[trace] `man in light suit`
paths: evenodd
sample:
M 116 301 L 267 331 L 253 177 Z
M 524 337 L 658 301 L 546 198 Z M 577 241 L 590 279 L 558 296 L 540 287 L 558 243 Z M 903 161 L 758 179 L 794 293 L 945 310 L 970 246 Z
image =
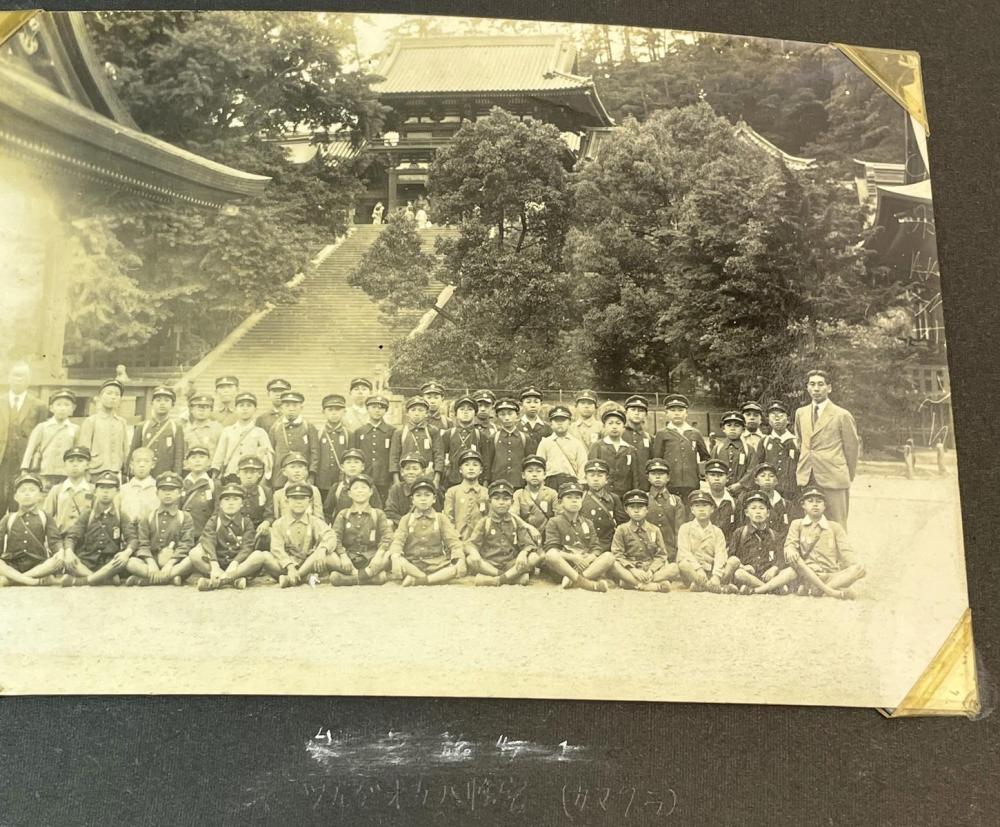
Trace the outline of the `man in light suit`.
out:
M 800 441 L 800 455 L 796 470 L 797 481 L 800 487 L 817 487 L 825 493 L 827 504 L 826 517 L 846 528 L 849 506 L 849 489 L 855 475 L 859 454 L 859 439 L 854 418 L 850 412 L 834 404 L 828 397 L 832 387 L 825 372 L 813 369 L 807 376 L 807 389 L 812 400 L 811 404 L 798 408 L 795 417 L 795 428 Z
M 31 433 L 36 425 L 48 418 L 48 410 L 38 397 L 27 390 L 30 380 L 30 368 L 25 362 L 17 362 L 11 368 L 8 380 L 9 391 L 0 397 L 0 514 L 6 513 L 13 504 L 12 483 L 19 473 L 20 464 Z

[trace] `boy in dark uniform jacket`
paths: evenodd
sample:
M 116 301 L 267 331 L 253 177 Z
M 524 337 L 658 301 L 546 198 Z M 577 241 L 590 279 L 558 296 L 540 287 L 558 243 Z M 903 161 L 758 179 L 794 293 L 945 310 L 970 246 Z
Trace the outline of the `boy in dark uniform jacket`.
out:
M 482 429 L 475 426 L 476 406 L 475 400 L 468 396 L 462 396 L 455 401 L 455 421 L 450 427 L 442 431 L 441 436 L 443 458 L 445 471 L 443 485 L 446 489 L 461 482 L 461 474 L 457 458 L 467 450 L 475 450 L 483 456 L 487 439 Z
M 435 427 L 427 423 L 428 405 L 422 397 L 417 396 L 409 399 L 406 404 L 406 424 L 392 435 L 390 454 L 390 467 L 398 467 L 401 457 L 408 455 L 419 455 L 422 460 L 423 473 L 432 479 L 435 485 L 439 485 L 444 466 L 440 431 Z
M 154 389 L 152 394 L 151 409 L 152 416 L 144 422 L 134 428 L 129 456 L 125 463 L 127 468 L 133 451 L 140 447 L 150 448 L 154 455 L 154 464 L 151 473 L 155 478 L 167 471 L 182 473 L 185 459 L 185 444 L 183 427 L 170 414 L 176 399 L 174 391 L 167 387 L 161 386 Z
M 342 476 L 340 480 L 329 492 L 324 501 L 323 511 L 328 522 L 332 524 L 339 512 L 345 508 L 349 508 L 353 501 L 350 495 L 351 481 L 365 473 L 364 456 L 359 449 L 348 449 L 342 459 Z M 380 509 L 384 506 L 381 497 L 377 490 L 373 490 L 369 496 L 371 504 L 374 508 Z
M 520 407 L 518 402 L 512 399 L 501 399 L 494 405 L 499 425 L 495 427 L 487 443 L 484 459 L 485 470 L 484 479 L 488 481 L 506 480 L 515 490 L 522 486 L 522 463 L 525 457 L 534 453 L 528 450 L 528 436 L 520 426 L 518 418 Z
M 746 446 L 741 437 L 744 430 L 744 419 L 742 414 L 736 411 L 729 411 L 724 414 L 721 420 L 724 438 L 716 444 L 712 452 L 712 458 L 721 460 L 726 464 L 728 469 L 727 488 L 734 497 L 739 495 L 745 487 L 744 478 L 751 466 L 751 459 Z
M 434 380 L 421 385 L 420 394 L 428 404 L 428 413 L 427 422 L 442 432 L 449 427 L 450 423 L 446 415 L 446 409 L 443 403 L 444 388 Z
M 83 513 L 64 536 L 62 556 L 65 574 L 62 580 L 63 586 L 98 585 L 118 581 L 118 576 L 127 573 L 131 563 L 133 574 L 136 570 L 141 574 L 145 568 L 142 564 L 132 564 L 131 558 L 138 545 L 136 525 L 122 513 L 115 500 L 120 488 L 119 476 L 111 471 L 103 471 L 94 479 L 95 493 L 92 506 Z
M 343 423 L 346 401 L 341 394 L 329 394 L 322 399 L 322 405 L 326 420 L 323 427 L 319 432 L 319 451 L 315 482 L 324 502 L 330 490 L 340 482 L 342 473 L 341 466 L 344 454 L 349 450 L 350 433 Z
M 390 402 L 382 395 L 376 395 L 368 398 L 365 402 L 368 420 L 351 433 L 350 447 L 361 451 L 364 457 L 366 472 L 372 479 L 376 489 L 382 499 L 386 500 L 393 481 L 392 468 L 390 461 L 392 438 L 395 428 L 384 420 Z
M 743 503 L 746 521 L 734 531 L 729 544 L 729 554 L 740 561 L 740 566 L 733 575 L 733 581 L 743 593 L 750 593 L 752 589 L 760 587 L 773 578 L 784 565 L 782 550 L 783 540 L 779 540 L 775 532 L 769 525 L 770 506 L 767 497 L 761 492 L 757 491 L 746 494 Z
M 531 571 L 541 564 L 542 558 L 538 547 L 539 541 L 530 526 L 511 511 L 514 500 L 514 490 L 506 481 L 500 480 L 491 484 L 488 489 L 489 503 L 489 512 L 477 520 L 466 543 L 466 555 L 470 571 L 476 573 L 475 585 L 480 586 L 496 586 L 514 583 L 524 586 L 528 583 Z
M 796 472 L 799 456 L 799 447 L 797 437 L 788 429 L 789 413 L 785 405 L 779 402 L 774 402 L 768 406 L 767 412 L 771 433 L 761 438 L 753 462 L 754 466 L 765 463 L 773 467 L 777 479 L 775 487 L 788 504 L 798 507 L 799 497 L 799 488 L 796 477 Z
M 635 449 L 635 461 L 639 483 L 636 487 L 642 490 L 648 490 L 648 481 L 644 474 L 644 470 L 648 461 L 652 455 L 654 436 L 647 430 L 648 408 L 648 401 L 643 395 L 632 395 L 625 400 L 626 426 L 621 437 Z
M 477 391 L 473 394 L 473 398 L 477 406 L 477 413 L 474 425 L 481 430 L 486 438 L 491 437 L 496 425 L 494 418 L 494 406 L 496 402 L 496 397 L 489 389 L 482 389 Z
M 727 489 L 727 482 L 729 478 L 729 470 L 727 465 L 723 460 L 713 459 L 705 463 L 706 490 L 713 501 L 714 509 L 710 521 L 721 530 L 727 542 L 737 525 L 736 502 Z
M 601 417 L 604 425 L 604 436 L 591 445 L 588 455 L 591 460 L 603 460 L 609 468 L 609 477 L 608 486 L 611 492 L 620 497 L 629 490 L 638 488 L 643 470 L 637 466 L 636 449 L 622 438 L 625 427 L 625 413 L 615 407 L 604 412 Z
M 289 382 L 282 378 L 273 378 L 267 383 L 266 388 L 271 405 L 271 409 L 259 415 L 256 424 L 270 435 L 272 426 L 282 417 L 280 396 L 286 391 L 292 390 Z
M 216 484 L 208 474 L 209 454 L 207 448 L 196 446 L 187 451 L 187 464 L 190 470 L 183 480 L 182 510 L 190 514 L 192 518 L 194 537 L 199 537 L 206 523 L 216 508 Z
M 399 481 L 394 483 L 390 490 L 386 503 L 385 510 L 387 516 L 392 522 L 394 526 L 398 526 L 403 515 L 409 512 L 411 505 L 412 486 L 421 477 L 423 469 L 423 458 L 417 454 L 410 454 L 402 457 L 399 463 Z
M 308 471 L 307 478 L 310 483 L 315 479 L 319 460 L 319 440 L 316 428 L 302 417 L 301 413 L 305 395 L 295 391 L 287 391 L 281 394 L 282 417 L 271 426 L 270 437 L 275 450 L 274 463 L 274 473 L 272 479 L 272 490 L 282 489 L 287 481 L 282 469 L 284 458 L 291 452 L 302 454 L 306 459 Z
M 230 585 L 239 590 L 246 589 L 248 578 L 257 575 L 263 568 L 263 552 L 255 551 L 255 530 L 253 522 L 243 513 L 244 488 L 238 483 L 226 483 L 220 490 L 217 509 L 207 522 L 198 542 L 190 551 L 189 556 L 194 571 L 201 575 L 197 583 L 198 591 L 207 591 Z
M 13 484 L 13 495 L 18 507 L 17 512 L 9 512 L 0 519 L 0 587 L 14 584 L 28 586 L 41 585 L 50 582 L 47 578 L 62 568 L 62 545 L 58 529 L 53 519 L 39 508 L 43 487 L 42 480 L 36 475 L 29 473 L 19 475 Z
M 581 513 L 584 497 L 584 487 L 575 481 L 561 484 L 558 494 L 560 506 L 559 512 L 547 522 L 543 541 L 545 567 L 561 579 L 562 588 L 577 587 L 596 592 L 607 592 L 607 584 L 600 578 L 614 565 L 614 557 L 610 550 L 602 552 L 594 525 Z
M 144 571 L 131 574 L 125 581 L 126 586 L 171 584 L 181 586 L 192 568 L 188 555 L 196 540 L 191 514 L 179 507 L 184 482 L 181 476 L 172 472 L 166 472 L 157 479 L 157 493 L 160 503 L 159 507 L 147 517 L 139 520 L 137 526 L 138 543 L 136 551 L 128 571 L 133 571 L 132 562 L 143 564 Z
M 611 548 L 615 561 L 612 571 L 619 583 L 627 588 L 645 591 L 662 592 L 670 591 L 669 579 L 679 579 L 679 568 L 669 561 L 665 544 L 660 530 L 646 519 L 650 495 L 638 488 L 626 493 L 624 504 L 630 520 L 616 528 Z
M 372 505 L 372 496 L 376 492 L 371 478 L 364 474 L 352 478 L 348 485 L 349 505 L 338 512 L 333 522 L 332 529 L 337 542 L 333 552 L 337 557 L 338 566 L 331 563 L 330 584 L 336 586 L 360 585 L 364 584 L 379 585 L 387 583 L 389 564 L 388 550 L 393 534 L 393 526 L 383 511 Z
M 542 394 L 538 389 L 532 386 L 524 389 L 520 394 L 521 406 L 521 414 L 520 425 L 527 438 L 527 451 L 529 455 L 537 454 L 538 446 L 543 438 L 552 434 L 552 427 L 539 416 L 542 403 Z
M 766 463 L 762 463 L 753 470 L 753 488 L 741 494 L 737 501 L 737 524 L 742 525 L 746 518 L 746 505 L 751 494 L 761 493 L 767 501 L 769 515 L 767 521 L 769 526 L 776 534 L 779 544 L 783 544 L 791 521 L 800 515 L 797 508 L 792 507 L 775 488 L 777 478 L 774 468 Z
M 709 450 L 701 433 L 687 422 L 689 403 L 685 396 L 678 394 L 671 394 L 664 399 L 669 423 L 656 434 L 653 445 L 653 456 L 664 459 L 671 469 L 671 478 L 670 491 L 685 501 L 690 492 L 698 489 L 700 482 L 699 461 L 711 458 Z
M 686 517 L 685 505 L 679 497 L 668 490 L 670 478 L 670 468 L 664 459 L 652 458 L 646 463 L 645 468 L 649 485 L 648 491 L 649 497 L 647 513 L 645 519 L 660 529 L 668 554 L 669 562 L 675 562 L 677 550 L 677 534 Z
M 587 485 L 583 498 L 582 513 L 594 526 L 599 546 L 603 552 L 610 550 L 616 527 L 627 521 L 628 517 L 624 510 L 619 496 L 608 489 L 609 470 L 607 462 L 599 459 L 591 459 L 585 466 Z
M 748 454 L 751 458 L 755 455 L 764 434 L 760 429 L 764 411 L 760 404 L 754 401 L 747 401 L 741 406 L 740 411 L 744 418 L 745 429 L 741 435 L 741 439 L 746 447 Z
M 244 497 L 242 503 L 242 513 L 253 523 L 255 530 L 255 547 L 264 550 L 268 548 L 268 538 L 271 524 L 274 520 L 273 497 L 271 490 L 262 481 L 265 468 L 263 460 L 255 456 L 245 456 L 240 460 L 238 479 L 244 491 Z

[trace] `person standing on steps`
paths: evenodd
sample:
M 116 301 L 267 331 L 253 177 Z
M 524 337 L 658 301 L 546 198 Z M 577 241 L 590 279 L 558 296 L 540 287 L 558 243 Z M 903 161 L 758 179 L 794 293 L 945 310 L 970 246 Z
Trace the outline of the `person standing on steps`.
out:
M 367 423 L 369 419 L 366 402 L 373 391 L 373 383 L 369 379 L 362 377 L 356 377 L 350 380 L 349 389 L 350 403 L 347 407 L 343 419 L 343 424 L 351 433 Z

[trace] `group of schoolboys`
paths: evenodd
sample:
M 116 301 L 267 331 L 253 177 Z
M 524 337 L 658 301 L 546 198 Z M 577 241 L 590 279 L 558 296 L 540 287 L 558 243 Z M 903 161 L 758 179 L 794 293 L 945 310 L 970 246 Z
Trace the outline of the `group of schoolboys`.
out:
M 267 383 L 270 409 L 259 415 L 256 396 L 240 390 L 236 376 L 216 380 L 217 398 L 194 394 L 185 412 L 175 411 L 176 392 L 164 386 L 152 391 L 149 418 L 130 429 L 118 412 L 124 388 L 117 379 L 102 384 L 95 411 L 74 433 L 72 444 L 51 448 L 76 402 L 70 390 L 50 396 L 51 420 L 36 427 L 14 486 L 17 509 L 0 519 L 0 585 L 182 585 L 194 579 L 199 589 L 244 588 L 257 576 L 270 577 L 284 587 L 325 581 L 338 587 L 399 581 L 405 586 L 439 584 L 472 574 L 477 585 L 523 584 L 545 572 L 564 586 L 602 592 L 613 586 L 662 593 L 680 586 L 717 593 L 851 595 L 850 585 L 865 575 L 842 526 L 824 518 L 825 495 L 814 487 L 800 492 L 795 479 L 798 443 L 788 428 L 788 408 L 776 401 L 765 411 L 754 401 L 721 417 L 723 435 L 710 445 L 687 420 L 689 400 L 677 393 L 663 399 L 668 424 L 654 434 L 647 430 L 649 403 L 641 394 L 599 410 L 596 394 L 580 392 L 575 408 L 555 403 L 542 417 L 542 392 L 529 386 L 516 398 L 497 399 L 489 389 L 458 397 L 448 410 L 441 385 L 430 381 L 405 403 L 405 420 L 399 428 L 385 422 L 390 403 L 364 377 L 351 380 L 349 398 L 331 393 L 321 400 L 325 420 L 319 428 L 302 417 L 304 397 L 281 378 Z

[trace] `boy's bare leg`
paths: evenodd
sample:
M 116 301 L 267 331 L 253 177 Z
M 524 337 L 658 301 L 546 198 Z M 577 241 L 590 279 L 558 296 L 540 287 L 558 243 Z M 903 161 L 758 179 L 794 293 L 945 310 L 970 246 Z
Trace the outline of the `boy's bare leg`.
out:
M 428 576 L 418 567 L 413 563 L 405 558 L 402 558 L 399 563 L 399 569 L 402 576 L 402 583 L 404 586 L 425 585 L 428 583 Z
M 563 584 L 564 588 L 574 585 L 592 591 L 606 591 L 606 584 L 598 583 L 585 577 L 579 572 L 567 561 L 566 557 L 579 558 L 579 555 L 568 554 L 557 549 L 550 549 L 545 554 L 545 565 L 552 571 L 563 578 Z
M 611 551 L 607 551 L 602 553 L 591 563 L 584 570 L 582 574 L 585 579 L 595 580 L 601 577 L 613 568 L 615 564 L 615 557 Z
M 620 583 L 628 588 L 635 589 L 639 588 L 640 582 L 631 571 L 628 567 L 617 561 L 615 561 L 612 567 L 611 572 Z
M 676 563 L 667 563 L 659 569 L 653 575 L 652 582 L 659 583 L 680 580 L 680 572 Z
M 471 572 L 492 577 L 496 577 L 500 576 L 500 572 L 498 568 L 478 555 L 469 555 L 468 560 L 469 568 Z
M 733 576 L 733 580 L 737 585 L 751 587 L 755 589 L 764 586 L 764 582 L 751 572 L 744 568 L 739 568 Z
M 761 594 L 772 593 L 785 586 L 792 586 L 798 581 L 798 573 L 796 569 L 792 567 L 787 567 L 779 571 L 769 580 L 761 586 L 754 588 L 754 594 Z
M 801 559 L 796 562 L 795 566 L 796 570 L 803 581 L 809 588 L 820 591 L 824 595 L 832 597 L 841 597 L 841 592 L 837 589 L 832 587 L 826 582 Z
M 724 585 L 731 583 L 734 575 L 740 568 L 742 564 L 738 557 L 730 556 L 727 560 L 724 566 L 721 577 L 721 581 Z
M 826 585 L 833 590 L 844 590 L 850 587 L 854 583 L 864 577 L 866 573 L 863 567 L 859 564 L 855 564 L 844 569 L 834 574 L 826 581 Z
M 259 561 L 262 569 L 265 573 L 276 581 L 284 572 L 284 570 L 270 551 L 257 550 L 250 555 L 244 563 L 249 563 L 253 560 Z
M 708 577 L 700 567 L 687 561 L 678 564 L 679 572 L 684 582 L 690 587 L 700 590 L 706 589 L 708 581 Z
M 177 578 L 180 578 L 182 584 L 192 573 L 194 569 L 191 559 L 185 556 L 184 558 L 172 560 L 167 574 L 168 580 L 177 584 Z
M 11 583 L 24 586 L 34 586 L 39 585 L 38 580 L 20 572 L 12 566 L 3 561 L 0 561 L 0 577 Z
M 30 578 L 39 579 L 62 572 L 64 567 L 62 556 L 58 554 L 49 558 L 23 573 L 25 576 Z

